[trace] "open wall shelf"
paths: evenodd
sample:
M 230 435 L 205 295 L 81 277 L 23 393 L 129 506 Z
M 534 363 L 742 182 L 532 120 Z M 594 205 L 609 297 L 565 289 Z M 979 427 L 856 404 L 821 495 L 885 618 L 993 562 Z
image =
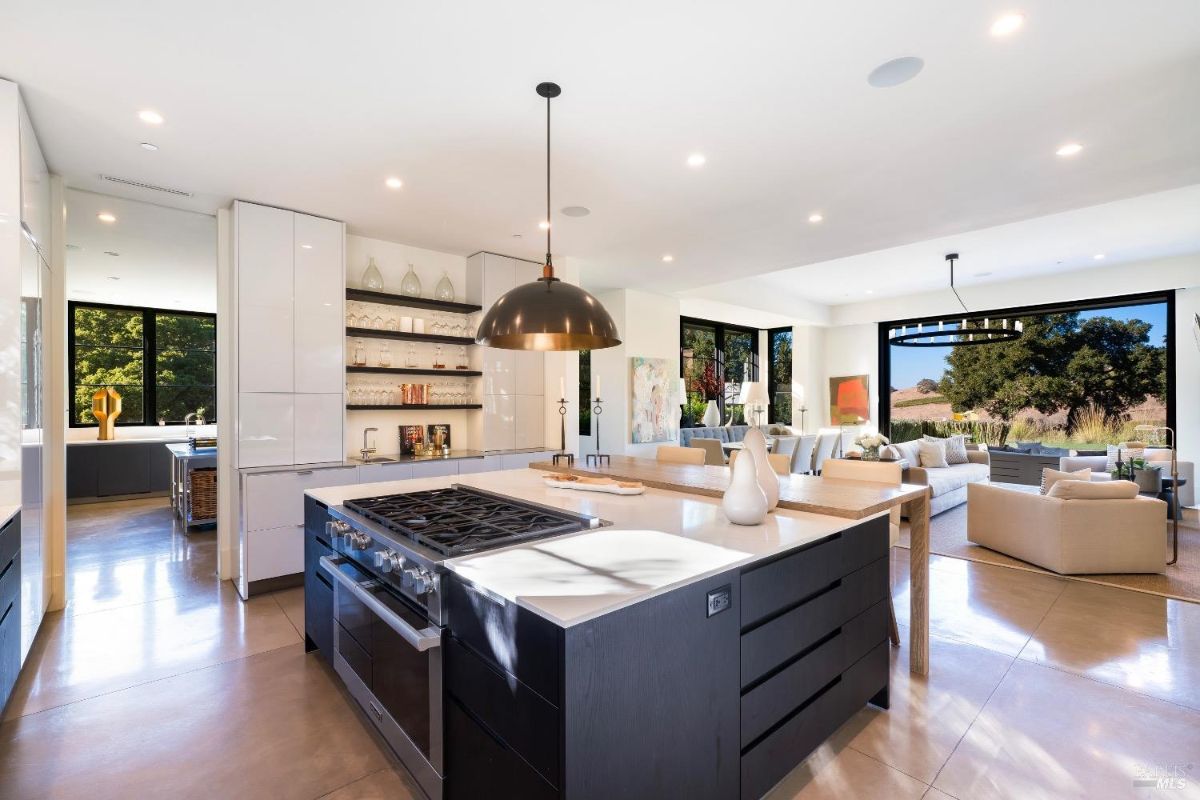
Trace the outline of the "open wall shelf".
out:
M 482 310 L 482 306 L 464 303 L 451 302 L 376 291 L 347 288 L 346 297 L 348 301 L 365 302 L 442 311 L 464 314 L 474 313 Z
M 346 327 L 346 333 L 347 337 L 398 340 L 450 344 L 466 346 L 475 345 L 474 338 L 445 335 L 422 333 L 415 333 L 381 330 L 369 328 Z
M 404 405 L 346 405 L 347 411 L 377 411 L 400 410 L 469 410 L 482 409 L 482 404 L 428 404 L 422 405 L 412 404 Z
M 450 368 L 443 369 L 421 368 L 383 367 L 360 366 L 346 366 L 346 373 L 371 374 L 385 374 L 406 375 L 472 377 L 480 377 L 483 372 L 476 370 L 462 370 Z

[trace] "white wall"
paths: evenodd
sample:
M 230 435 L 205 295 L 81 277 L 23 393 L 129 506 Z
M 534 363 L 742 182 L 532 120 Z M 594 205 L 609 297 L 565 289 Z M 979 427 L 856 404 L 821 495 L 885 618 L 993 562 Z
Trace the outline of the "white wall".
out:
M 0 384 L 0 505 L 19 504 L 21 500 L 22 425 L 21 404 L 20 299 L 22 295 L 21 242 L 21 164 L 18 90 L 16 84 L 0 80 L 0 372 L 5 378 Z
M 466 303 L 466 258 L 460 255 L 425 249 L 351 234 L 346 236 L 346 273 L 348 286 L 352 288 L 363 288 L 362 277 L 371 257 L 375 257 L 376 264 L 383 276 L 385 291 L 399 294 L 401 282 L 410 263 L 421 282 L 421 294 L 431 298 L 435 286 L 444 274 L 448 275 L 454 287 L 457 301 Z
M 828 418 L 828 401 L 826 355 L 826 328 L 821 326 L 799 325 L 793 327 L 793 426 L 801 428 L 804 433 L 815 432 Z M 803 406 L 808 410 L 802 415 L 800 410 Z
M 1193 334 L 1195 315 L 1200 313 L 1200 286 L 1176 291 L 1176 387 L 1175 400 L 1176 424 L 1179 435 L 1179 455 L 1182 460 L 1200 462 L 1200 343 Z

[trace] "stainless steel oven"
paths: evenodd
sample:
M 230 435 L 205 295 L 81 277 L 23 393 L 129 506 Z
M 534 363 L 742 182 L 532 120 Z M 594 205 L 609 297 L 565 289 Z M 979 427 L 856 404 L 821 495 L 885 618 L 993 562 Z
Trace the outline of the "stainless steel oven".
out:
M 432 800 L 441 800 L 444 780 L 442 697 L 442 628 L 429 619 L 428 613 L 347 557 L 321 557 L 319 566 L 330 576 L 334 591 L 334 667 L 352 695 Z

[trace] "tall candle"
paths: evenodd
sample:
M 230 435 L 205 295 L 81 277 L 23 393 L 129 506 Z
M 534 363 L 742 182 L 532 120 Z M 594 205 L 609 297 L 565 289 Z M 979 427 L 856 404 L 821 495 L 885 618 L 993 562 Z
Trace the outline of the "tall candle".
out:
M 593 380 L 595 395 L 598 399 L 601 396 L 600 391 L 600 380 L 598 374 Z
M 565 379 L 562 377 L 560 377 L 560 398 L 565 400 Z

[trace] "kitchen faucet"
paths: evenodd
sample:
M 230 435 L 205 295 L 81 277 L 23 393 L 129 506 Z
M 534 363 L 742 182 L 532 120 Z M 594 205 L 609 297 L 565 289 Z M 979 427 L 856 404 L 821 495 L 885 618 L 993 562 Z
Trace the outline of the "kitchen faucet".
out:
M 185 415 L 184 419 L 185 431 L 185 437 L 191 438 L 194 433 L 194 431 L 191 425 L 191 420 L 199 416 L 194 412 Z
M 360 451 L 363 462 L 368 462 L 370 456 L 376 452 L 376 448 L 368 446 L 368 434 L 371 432 L 376 432 L 379 430 L 374 427 L 369 427 L 364 429 L 363 436 L 363 447 Z

